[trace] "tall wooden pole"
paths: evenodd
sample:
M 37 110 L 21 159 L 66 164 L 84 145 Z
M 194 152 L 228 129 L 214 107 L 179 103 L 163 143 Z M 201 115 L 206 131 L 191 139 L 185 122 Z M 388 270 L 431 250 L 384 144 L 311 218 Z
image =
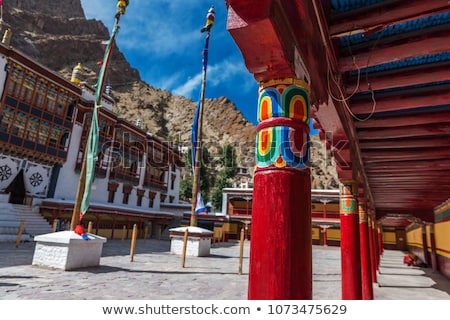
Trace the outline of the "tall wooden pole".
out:
M 200 32 L 206 32 L 205 43 L 203 54 L 202 79 L 201 92 L 198 110 L 196 110 L 197 122 L 194 121 L 194 127 L 196 124 L 197 128 L 193 128 L 193 132 L 196 132 L 196 138 L 193 139 L 194 144 L 192 147 L 192 151 L 195 155 L 193 163 L 194 172 L 192 192 L 192 203 L 190 223 L 191 226 L 197 226 L 197 220 L 195 212 L 196 208 L 198 194 L 200 189 L 199 185 L 200 183 L 200 173 L 202 157 L 201 158 L 202 140 L 202 133 L 203 115 L 206 84 L 207 66 L 210 36 L 210 32 L 214 22 L 214 7 L 212 6 L 209 10 L 207 16 L 207 22 Z
M 193 143 L 191 152 L 195 154 L 192 165 L 194 172 L 192 191 L 192 204 L 190 222 L 190 226 L 196 226 L 197 222 L 196 213 L 195 213 L 199 191 L 200 177 L 202 140 L 202 127 L 203 117 L 204 101 L 206 85 L 206 78 L 210 35 L 211 29 L 214 23 L 215 15 L 215 10 L 214 6 L 211 6 L 207 13 L 205 26 L 199 31 L 206 32 L 205 43 L 203 54 L 202 73 L 202 83 L 200 100 L 197 107 L 192 130 L 192 143 Z M 182 267 L 184 267 L 187 247 L 188 235 L 188 229 L 187 227 L 185 234 L 183 245 L 182 258 Z
M 99 77 L 98 81 L 96 85 L 96 96 L 94 109 L 100 107 L 105 80 L 104 73 L 105 75 L 110 59 L 111 55 L 115 37 L 119 29 L 119 24 L 120 18 L 125 12 L 124 6 L 128 5 L 128 1 L 118 1 L 118 10 L 115 16 L 115 21 L 113 31 L 109 42 L 110 46 L 106 50 Z M 71 230 L 75 229 L 76 225 L 78 225 L 80 220 L 80 215 L 83 196 L 86 190 L 86 183 L 87 161 L 87 147 L 87 143 L 84 152 L 79 182 L 78 185 L 71 222 Z M 98 110 L 94 110 L 95 113 Z

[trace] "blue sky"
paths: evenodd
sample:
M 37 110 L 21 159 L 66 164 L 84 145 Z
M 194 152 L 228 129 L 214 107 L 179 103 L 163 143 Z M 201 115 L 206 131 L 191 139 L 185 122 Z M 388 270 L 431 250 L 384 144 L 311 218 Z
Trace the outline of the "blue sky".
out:
M 205 98 L 216 98 L 224 96 L 231 100 L 249 121 L 256 124 L 258 86 L 252 75 L 247 71 L 241 54 L 226 28 L 227 12 L 224 0 L 197 0 L 193 1 L 179 0 L 131 0 L 126 12 L 120 21 L 120 30 L 117 36 L 117 45 L 130 63 L 132 67 L 139 70 L 142 80 L 154 87 L 167 90 L 173 94 L 190 98 L 195 101 L 199 100 L 201 88 L 202 70 L 202 52 L 205 42 L 205 34 L 200 33 L 200 29 L 205 23 L 206 14 L 211 5 L 215 5 L 215 24 L 211 32 Z M 117 1 L 105 0 L 81 0 L 87 18 L 101 20 L 111 32 L 113 27 Z

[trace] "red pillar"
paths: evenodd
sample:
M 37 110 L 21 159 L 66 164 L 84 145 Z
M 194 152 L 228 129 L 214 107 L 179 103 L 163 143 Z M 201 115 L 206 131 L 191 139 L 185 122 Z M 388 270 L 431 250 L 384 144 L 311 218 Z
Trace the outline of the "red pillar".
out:
M 374 227 L 373 229 L 374 224 L 373 220 L 374 220 L 373 216 L 369 214 L 368 218 L 369 218 L 368 222 L 369 232 L 369 244 L 370 250 L 371 270 L 371 278 L 373 283 L 377 283 L 377 272 L 376 274 L 377 268 L 377 259 L 376 246 L 374 240 Z
M 327 246 L 327 228 L 329 227 L 324 227 L 322 228 L 323 236 L 323 246 Z
M 362 200 L 358 201 L 359 211 L 359 221 L 361 260 L 361 266 L 362 288 L 362 296 L 364 300 L 373 300 L 373 290 L 371 268 L 369 240 L 368 219 L 366 205 Z
M 342 278 L 342 299 L 347 300 L 357 300 L 362 299 L 361 270 L 360 244 L 359 229 L 359 220 L 356 195 L 357 191 L 357 184 L 353 181 L 341 181 L 340 188 L 340 211 L 341 233 L 341 256 Z
M 377 227 L 377 236 L 379 252 L 378 265 L 380 264 L 380 259 L 384 251 L 382 235 L 382 226 L 379 224 Z
M 258 121 L 256 143 L 256 170 L 254 180 L 252 223 L 252 234 L 249 276 L 248 298 L 270 300 L 312 299 L 312 253 L 311 220 L 311 194 L 310 171 L 308 167 L 309 156 L 309 86 L 304 82 L 294 79 L 282 79 L 261 85 L 258 106 Z

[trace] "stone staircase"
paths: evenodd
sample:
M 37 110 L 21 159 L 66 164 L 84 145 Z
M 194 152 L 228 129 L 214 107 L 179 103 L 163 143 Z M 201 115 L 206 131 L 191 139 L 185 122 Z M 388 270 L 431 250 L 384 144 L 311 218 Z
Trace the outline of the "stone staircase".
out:
M 37 235 L 44 234 L 52 232 L 52 225 L 41 215 L 39 211 L 39 207 L 35 206 L 31 207 L 26 205 L 22 205 L 12 204 L 12 211 L 15 215 L 16 219 L 20 221 L 25 220 L 24 233 L 31 235 L 33 237 Z
M 8 198 L 4 195 L 0 195 L 0 241 L 16 241 L 22 219 L 24 222 L 24 229 L 21 237 L 21 241 L 32 241 L 34 236 L 52 232 L 52 227 L 40 213 L 38 207 L 33 207 L 26 205 L 20 205 L 8 203 Z

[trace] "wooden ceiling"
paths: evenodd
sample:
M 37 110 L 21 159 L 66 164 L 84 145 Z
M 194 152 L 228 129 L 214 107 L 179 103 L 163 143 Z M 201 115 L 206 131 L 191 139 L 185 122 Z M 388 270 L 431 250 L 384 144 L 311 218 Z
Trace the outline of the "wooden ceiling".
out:
M 247 67 L 258 82 L 306 74 L 311 84 L 312 114 L 314 125 L 333 153 L 340 179 L 354 179 L 359 182 L 360 196 L 365 199 L 378 218 L 402 214 L 432 222 L 434 217 L 433 208 L 450 198 L 450 3 L 446 0 L 295 0 L 228 0 L 228 29 L 242 53 Z M 304 73 L 298 61 L 299 55 L 308 72 Z

